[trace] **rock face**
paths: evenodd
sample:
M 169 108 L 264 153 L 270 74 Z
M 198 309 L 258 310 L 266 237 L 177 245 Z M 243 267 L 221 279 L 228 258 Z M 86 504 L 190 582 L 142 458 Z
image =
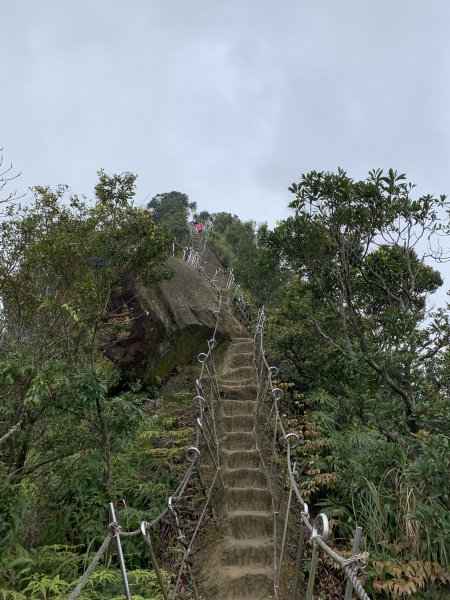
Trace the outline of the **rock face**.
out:
M 130 308 L 131 316 L 127 330 L 108 343 L 106 354 L 112 360 L 132 379 L 139 378 L 146 382 L 151 383 L 164 378 L 177 366 L 191 361 L 196 354 L 207 351 L 207 340 L 211 338 L 216 324 L 215 312 L 219 309 L 217 290 L 211 286 L 206 277 L 186 262 L 177 258 L 170 258 L 163 266 L 174 274 L 170 279 L 148 286 L 133 282 L 127 284 L 121 299 Z M 222 315 L 216 336 L 218 342 L 228 340 L 238 326 L 228 306 L 223 305 Z

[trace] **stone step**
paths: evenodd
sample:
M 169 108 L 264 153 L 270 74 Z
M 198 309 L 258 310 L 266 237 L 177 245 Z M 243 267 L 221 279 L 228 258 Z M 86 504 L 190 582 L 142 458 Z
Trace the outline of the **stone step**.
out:
M 235 353 L 229 360 L 228 366 L 232 368 L 242 366 L 252 366 L 254 370 L 254 352 L 252 351 L 245 352 Z
M 216 600 L 268 600 L 273 597 L 274 573 L 273 567 L 265 566 L 244 567 L 230 566 L 221 568 L 220 576 L 210 587 L 210 596 L 218 599 Z M 220 592 L 220 596 L 216 595 Z
M 235 510 L 227 512 L 229 532 L 231 536 L 237 539 L 245 539 L 250 540 L 255 537 L 270 537 L 273 533 L 273 520 L 272 513 L 264 511 L 255 511 Z
M 251 383 L 247 382 L 243 383 L 236 383 L 235 385 L 228 383 L 219 383 L 219 387 L 223 393 L 231 396 L 235 398 L 241 399 L 256 398 L 257 389 L 255 383 Z
M 230 368 L 220 375 L 220 380 L 224 381 L 236 381 L 247 380 L 251 379 L 255 380 L 256 375 L 254 366 L 251 364 L 249 365 L 241 365 L 234 368 Z
M 274 550 L 273 543 L 269 539 L 264 537 L 258 538 L 254 538 L 250 541 L 245 539 L 239 540 L 230 537 L 226 537 L 221 548 L 220 558 L 225 566 L 230 566 L 234 565 L 239 566 L 268 566 L 273 564 L 273 557 Z
M 235 415 L 222 417 L 220 425 L 224 432 L 252 432 L 255 424 L 254 418 L 252 414 L 248 415 Z
M 216 377 L 220 388 L 225 387 L 231 387 L 239 389 L 242 387 L 252 387 L 254 391 L 252 393 L 250 397 L 256 396 L 256 379 L 253 375 L 249 375 L 251 376 L 245 377 L 225 378 L 221 376 Z
M 264 472 L 261 468 L 251 468 L 246 467 L 242 468 L 222 468 L 222 475 L 225 483 L 230 489 L 235 487 L 240 488 L 247 487 L 264 489 L 268 489 L 267 478 Z
M 274 597 L 274 575 L 273 510 L 271 493 L 259 453 L 256 449 L 255 420 L 257 388 L 253 357 L 255 345 L 253 339 L 244 335 L 234 338 L 227 348 L 224 363 L 225 367 L 218 379 L 219 388 L 226 397 L 220 400 L 218 427 L 221 439 L 220 445 L 222 473 L 225 489 L 222 495 L 223 507 L 221 529 L 224 533 L 221 543 L 215 547 L 213 562 L 214 566 L 206 575 L 203 599 L 214 600 L 268 600 Z
M 250 487 L 230 487 L 225 490 L 225 499 L 227 507 L 231 511 L 236 510 L 259 511 L 264 511 L 269 512 L 272 508 L 272 500 L 270 491 L 266 488 Z
M 224 449 L 231 450 L 249 450 L 256 449 L 256 442 L 254 433 L 248 432 L 229 432 L 224 435 L 222 445 Z
M 243 415 L 247 415 L 252 414 L 255 409 L 256 405 L 256 401 L 250 400 L 233 400 L 225 399 L 221 401 L 222 412 L 226 416 Z
M 248 468 L 257 468 L 261 466 L 261 459 L 256 449 L 242 450 L 227 450 L 222 447 L 222 463 L 225 468 L 233 469 Z
M 230 345 L 230 353 L 233 355 L 252 353 L 253 356 L 255 346 L 253 340 L 245 341 L 236 341 L 236 338 L 234 338 Z

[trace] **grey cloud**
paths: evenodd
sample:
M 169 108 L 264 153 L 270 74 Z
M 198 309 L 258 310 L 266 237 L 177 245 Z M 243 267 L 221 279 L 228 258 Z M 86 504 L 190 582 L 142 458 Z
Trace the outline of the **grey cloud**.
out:
M 187 193 L 202 209 L 224 210 L 271 223 L 287 215 L 288 187 L 301 171 L 345 167 L 354 177 L 363 177 L 371 167 L 394 167 L 407 172 L 422 192 L 444 193 L 450 191 L 449 160 L 450 43 L 447 33 L 450 16 L 448 0 L 430 2 L 349 0 L 280 0 L 229 0 L 225 2 L 206 0 L 95 0 L 23 0 L 3 6 L 0 45 L 2 108 L 0 112 L 0 145 L 5 145 L 7 156 L 23 173 L 19 185 L 68 183 L 76 191 L 90 195 L 99 167 L 112 171 L 132 170 L 139 174 L 138 199 L 175 188 Z

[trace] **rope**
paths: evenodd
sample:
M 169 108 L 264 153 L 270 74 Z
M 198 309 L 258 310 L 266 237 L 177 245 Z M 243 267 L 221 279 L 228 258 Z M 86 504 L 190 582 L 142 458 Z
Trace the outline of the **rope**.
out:
M 275 453 L 278 436 L 284 439 L 286 446 L 286 463 L 290 484 L 301 507 L 301 520 L 319 547 L 341 567 L 352 583 L 354 591 L 360 600 L 370 600 L 361 583 L 356 576 L 355 571 L 367 565 L 368 559 L 368 553 L 364 552 L 345 559 L 332 549 L 317 532 L 315 522 L 311 523 L 307 504 L 304 501 L 297 484 L 291 461 L 291 449 L 296 446 L 291 444 L 292 437 L 299 438 L 295 434 L 287 433 L 279 409 L 279 400 L 282 396 L 282 390 L 273 386 L 272 376 L 277 370 L 269 366 L 264 350 L 263 339 L 266 317 L 263 308 L 258 313 L 256 324 L 255 341 L 256 350 L 255 363 L 259 404 L 256 416 L 260 421 L 263 414 L 262 406 L 266 403 L 268 392 L 272 397 L 272 402 L 268 417 L 263 419 L 261 426 L 263 430 L 258 446 L 261 447 L 264 438 L 273 412 L 274 416 L 273 452 Z M 320 513 L 324 528 L 324 537 L 328 537 L 328 518 Z M 267 464 L 263 460 L 264 469 L 268 473 Z M 275 598 L 279 591 L 275 586 Z M 271 494 L 273 498 L 273 488 L 270 484 Z M 273 456 L 272 461 L 272 467 L 275 460 Z M 275 568 L 279 568 L 276 563 Z
M 142 535 L 142 529 L 144 525 L 147 532 L 170 513 L 174 516 L 179 541 L 185 549 L 178 574 L 176 588 L 173 595 L 174 599 L 189 554 L 202 524 L 207 509 L 210 504 L 212 492 L 220 475 L 219 455 L 217 450 L 216 459 L 211 456 L 216 471 L 209 488 L 199 518 L 195 524 L 194 531 L 189 543 L 187 542 L 178 517 L 176 506 L 182 499 L 195 470 L 199 473 L 199 462 L 200 452 L 198 448 L 202 434 L 207 446 L 208 441 L 200 427 L 196 419 L 195 430 L 195 445 L 188 450 L 196 450 L 195 457 L 190 459 L 190 464 L 170 498 L 169 503 L 151 522 L 143 521 L 139 529 L 132 531 L 123 531 L 117 523 L 110 523 L 108 532 L 102 544 L 78 583 L 70 595 L 68 600 L 76 600 L 102 558 L 114 537 L 129 539 Z M 202 400 L 200 413 L 203 418 L 203 404 L 211 416 L 212 422 L 212 429 L 210 435 L 214 446 L 218 451 L 218 444 L 215 417 L 214 402 L 219 399 L 219 389 L 214 362 L 214 349 L 217 345 L 216 336 L 222 311 L 222 290 L 217 279 L 218 272 L 217 268 L 214 277 L 210 277 L 206 270 L 208 266 L 206 262 L 192 247 L 182 248 L 174 242 L 173 248 L 175 253 L 175 247 L 181 248 L 184 260 L 199 270 L 210 282 L 211 286 L 217 290 L 217 303 L 218 309 L 214 311 L 215 323 L 212 337 L 208 342 L 208 351 L 198 356 L 202 366 L 200 375 L 196 383 L 199 395 Z M 209 400 L 203 390 L 202 381 L 207 376 L 211 389 L 211 397 Z M 6 440 L 20 428 L 18 423 L 0 439 L 0 443 Z M 207 234 L 203 239 L 203 251 L 206 246 Z
M 88 567 L 80 580 L 74 589 L 69 596 L 68 600 L 76 600 L 76 599 L 84 588 L 89 579 L 103 556 L 110 544 L 113 538 L 116 534 L 116 528 L 112 526 L 117 524 L 110 524 L 108 533 L 99 549 Z
M 350 557 L 342 561 L 342 566 L 347 566 L 352 564 L 353 563 L 358 563 L 359 565 L 366 566 L 368 562 L 368 558 L 369 556 L 368 552 L 363 552 L 356 555 Z M 355 564 L 354 568 L 356 568 L 358 565 Z
M 211 500 L 212 493 L 218 479 L 223 483 L 220 473 L 220 458 L 214 404 L 221 399 L 214 361 L 214 351 L 222 307 L 222 293 L 226 290 L 238 314 L 246 324 L 251 324 L 253 307 L 245 300 L 232 270 L 226 271 L 212 267 L 193 247 L 193 230 L 191 229 L 188 247 L 182 248 L 174 242 L 174 256 L 176 246 L 183 251 L 183 259 L 202 274 L 217 291 L 217 309 L 214 313 L 216 321 L 212 338 L 208 342 L 208 351 L 197 356 L 201 366 L 199 377 L 196 382 L 197 394 L 196 398 L 195 445 L 188 449 L 196 453 L 164 510 L 150 522 L 143 521 L 139 529 L 127 532 L 121 530 L 117 523 L 110 523 L 108 533 L 94 558 L 67 600 L 75 600 L 83 589 L 105 552 L 114 536 L 133 538 L 141 535 L 144 525 L 146 533 L 170 513 L 174 519 L 178 540 L 183 549 L 183 555 L 180 564 L 172 597 L 175 600 L 185 565 L 192 581 L 194 596 L 198 597 L 192 574 L 189 556 Z M 257 313 L 255 320 L 255 366 L 258 402 L 255 417 L 256 421 L 268 413 L 257 448 L 267 475 L 274 515 L 274 545 L 275 569 L 282 567 L 277 567 L 276 510 L 275 490 L 272 479 L 268 474 L 268 467 L 261 451 L 270 423 L 274 421 L 272 433 L 273 452 L 270 468 L 271 472 L 277 465 L 277 445 L 282 438 L 286 446 L 286 472 L 289 478 L 291 488 L 301 507 L 300 519 L 318 546 L 342 568 L 352 583 L 355 592 L 361 600 L 370 600 L 355 574 L 358 568 L 362 568 L 367 564 L 368 556 L 366 552 L 345 559 L 326 544 L 328 532 L 328 519 L 322 513 L 323 537 L 317 533 L 316 520 L 311 524 L 307 505 L 302 497 L 296 481 L 291 459 L 292 437 L 298 438 L 295 433 L 287 433 L 279 410 L 279 401 L 284 393 L 274 386 L 272 379 L 278 369 L 269 366 L 264 349 L 263 340 L 266 318 L 263 307 Z M 204 504 L 189 543 L 183 531 L 176 506 L 182 499 L 194 471 L 200 473 L 200 456 L 199 443 L 202 438 L 207 448 L 216 473 L 205 496 Z M 0 444 L 19 428 L 19 423 L 0 439 Z M 202 238 L 202 254 L 206 249 L 207 235 Z M 210 441 L 216 450 L 213 456 Z M 267 405 L 270 397 L 272 398 L 270 409 Z M 201 480 L 202 490 L 206 492 L 205 486 Z M 279 589 L 275 586 L 275 599 Z M 209 383 L 203 385 L 205 376 Z M 208 387 L 210 396 L 204 392 Z M 211 425 L 206 414 L 211 416 Z M 202 426 L 202 420 L 206 425 L 206 430 Z M 209 275 L 208 270 L 215 275 Z
M 358 596 L 362 600 L 370 600 L 370 597 L 366 593 L 363 588 L 360 582 L 355 575 L 352 568 L 347 564 L 343 564 L 349 559 L 344 559 L 324 542 L 320 536 L 315 537 L 316 542 L 323 550 L 329 556 L 343 568 L 348 577 L 352 582 L 353 587 Z
M 314 526 L 310 520 L 307 505 L 304 501 L 296 481 L 291 462 L 291 446 L 290 437 L 295 434 L 287 434 L 280 414 L 278 402 L 283 392 L 273 386 L 272 377 L 278 371 L 273 367 L 269 366 L 264 349 L 263 340 L 266 318 L 264 307 L 257 312 L 255 340 L 256 344 L 255 357 L 255 366 L 258 395 L 258 406 L 256 412 L 256 419 L 260 417 L 263 412 L 262 408 L 265 403 L 269 392 L 272 397 L 272 405 L 265 420 L 262 433 L 257 448 L 267 475 L 268 468 L 260 450 L 273 414 L 274 420 L 273 450 L 276 450 L 275 446 L 279 435 L 285 440 L 287 449 L 286 463 L 288 476 L 293 490 L 301 507 L 301 519 L 312 537 L 315 531 Z M 314 538 L 321 549 L 337 563 L 345 572 L 352 582 L 354 590 L 361 600 L 370 600 L 354 572 L 359 567 L 364 567 L 368 560 L 368 553 L 364 552 L 345 559 L 328 546 L 321 536 L 316 534 Z M 232 295 L 232 299 L 238 313 L 248 325 L 251 321 L 251 307 L 244 299 L 240 287 L 236 283 L 233 271 L 221 272 L 224 282 L 222 286 Z M 202 257 L 191 248 L 187 258 L 188 262 L 201 271 L 220 292 L 217 281 L 218 270 L 212 279 L 208 277 L 206 270 L 208 266 Z M 268 480 L 272 498 L 272 505 L 275 506 L 274 490 L 271 479 L 268 475 Z M 206 354 L 202 364 L 202 376 L 208 354 Z M 273 455 L 271 469 L 275 464 L 275 459 Z
M 179 585 L 181 580 L 182 573 L 184 565 L 192 549 L 193 542 L 195 541 L 197 534 L 199 530 L 208 506 L 210 502 L 212 493 L 216 480 L 219 474 L 216 472 L 208 492 L 203 509 L 196 527 L 194 531 L 190 541 L 188 545 L 184 550 L 184 554 L 181 562 L 177 579 L 174 592 L 174 597 L 178 590 Z

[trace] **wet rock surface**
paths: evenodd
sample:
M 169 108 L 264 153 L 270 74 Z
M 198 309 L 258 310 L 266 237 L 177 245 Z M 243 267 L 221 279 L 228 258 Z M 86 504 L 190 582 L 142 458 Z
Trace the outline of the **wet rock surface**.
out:
M 130 379 L 138 378 L 150 383 L 164 378 L 172 372 L 175 367 L 188 363 L 199 353 L 207 351 L 207 340 L 212 337 L 216 323 L 216 312 L 219 308 L 217 291 L 203 274 L 180 258 L 170 258 L 163 266 L 172 274 L 171 278 L 148 286 L 138 282 L 127 282 L 120 301 L 129 307 L 132 317 L 129 322 L 128 330 L 106 344 L 106 355 L 117 364 Z M 228 340 L 236 329 L 237 323 L 228 305 L 224 305 L 216 336 L 218 343 Z

